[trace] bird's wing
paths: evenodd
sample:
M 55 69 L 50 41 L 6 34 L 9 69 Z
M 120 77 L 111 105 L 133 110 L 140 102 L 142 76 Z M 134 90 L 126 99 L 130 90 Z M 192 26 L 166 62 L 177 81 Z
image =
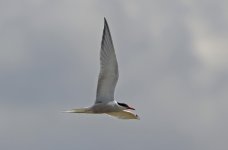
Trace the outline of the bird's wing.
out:
M 105 113 L 111 116 L 116 117 L 120 119 L 139 119 L 139 116 L 135 114 L 130 111 L 126 110 L 122 110 L 124 111 L 115 112 Z
M 104 26 L 102 40 L 101 44 L 100 57 L 100 71 L 98 80 L 97 91 L 96 99 L 95 103 L 100 103 L 112 101 L 114 100 L 114 93 L 116 84 L 118 80 L 118 66 L 115 52 L 112 40 L 111 35 L 106 19 L 104 17 Z

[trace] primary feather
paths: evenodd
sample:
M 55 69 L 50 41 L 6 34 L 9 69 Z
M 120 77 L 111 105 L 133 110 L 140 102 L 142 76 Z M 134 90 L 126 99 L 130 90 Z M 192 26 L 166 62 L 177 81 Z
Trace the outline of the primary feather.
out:
M 116 83 L 117 83 L 119 74 L 118 73 L 118 66 L 115 52 L 112 40 L 111 35 L 106 19 L 105 18 L 105 22 L 103 31 L 103 35 L 101 44 L 100 55 L 100 71 L 98 81 L 97 89 L 96 102 L 94 103 L 100 103 L 112 101 L 114 100 L 114 94 Z

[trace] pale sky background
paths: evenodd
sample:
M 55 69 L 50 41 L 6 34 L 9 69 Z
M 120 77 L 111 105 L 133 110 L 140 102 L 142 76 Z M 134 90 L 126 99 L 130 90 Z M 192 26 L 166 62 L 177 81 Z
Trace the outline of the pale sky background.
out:
M 228 1 L 224 0 L 209 1 L 199 0 L 153 0 L 149 1 L 123 0 L 95 0 L 91 1 L 79 0 L 0 0 L 0 150 L 73 150 L 86 150 L 90 149 L 97 150 L 105 149 L 112 150 L 120 149 L 131 150 L 147 149 L 154 150 L 228 150 L 228 145 L 228 59 Z M 136 108 L 137 114 L 141 117 L 140 121 L 134 120 L 128 121 L 120 120 L 104 115 L 83 115 L 62 113 L 61 111 L 73 108 L 92 105 L 95 99 L 96 87 L 99 70 L 99 54 L 104 17 L 107 18 L 112 35 L 119 65 L 120 78 L 116 88 L 116 101 L 125 102 Z

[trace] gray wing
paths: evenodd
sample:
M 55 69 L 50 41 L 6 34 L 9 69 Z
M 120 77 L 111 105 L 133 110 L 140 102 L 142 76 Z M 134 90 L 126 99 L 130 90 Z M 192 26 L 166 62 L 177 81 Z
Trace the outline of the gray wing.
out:
M 101 44 L 100 57 L 100 71 L 98 80 L 97 91 L 96 99 L 95 103 L 100 103 L 112 101 L 114 100 L 114 93 L 116 84 L 118 80 L 118 66 L 114 48 L 112 40 L 111 35 L 106 19 L 104 17 L 104 26 L 102 40 Z

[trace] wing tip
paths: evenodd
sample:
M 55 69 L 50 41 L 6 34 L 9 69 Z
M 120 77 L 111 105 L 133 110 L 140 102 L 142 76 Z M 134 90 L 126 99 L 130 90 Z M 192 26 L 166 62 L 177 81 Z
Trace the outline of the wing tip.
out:
M 105 16 L 104 19 L 104 30 L 106 27 L 109 31 L 109 29 L 108 23 Z
M 105 16 L 104 19 L 104 23 L 107 24 L 107 21 Z
M 102 39 L 101 44 L 103 47 L 105 40 L 106 36 L 108 38 L 109 36 L 110 40 L 109 38 L 111 45 L 113 45 L 110 31 L 106 18 L 105 16 L 104 18 L 104 25 Z

